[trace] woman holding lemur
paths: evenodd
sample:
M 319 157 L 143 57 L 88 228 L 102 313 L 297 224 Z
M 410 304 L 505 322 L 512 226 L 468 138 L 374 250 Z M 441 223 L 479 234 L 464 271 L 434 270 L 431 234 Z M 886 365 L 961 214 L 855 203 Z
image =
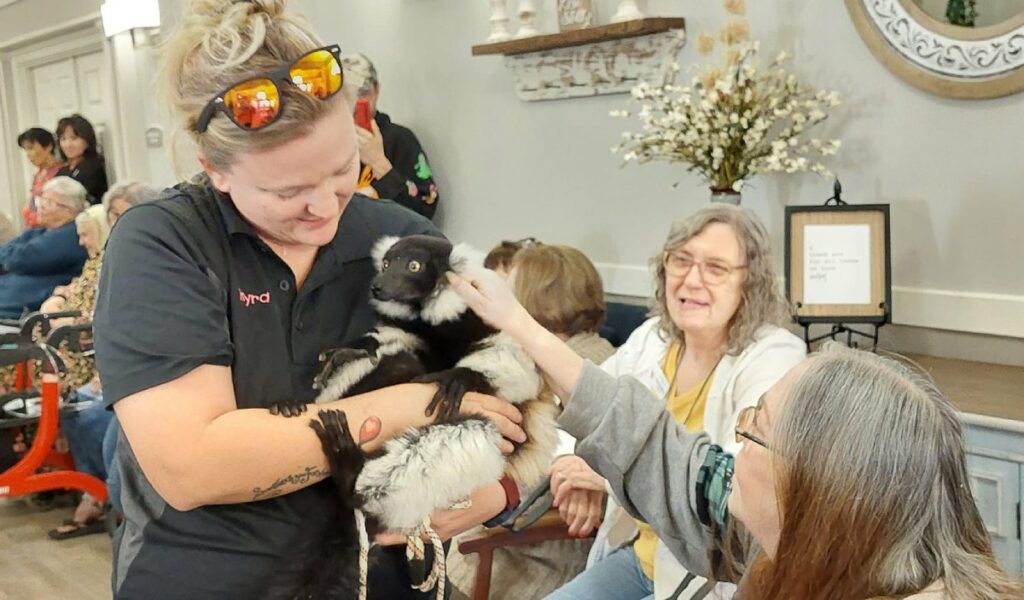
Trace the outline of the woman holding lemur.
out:
M 269 413 L 270 405 L 312 402 L 319 353 L 362 335 L 376 322 L 367 295 L 375 271 L 369 249 L 381 235 L 439 234 L 426 219 L 393 204 L 354 195 L 359 159 L 351 109 L 341 95 L 340 46 L 325 46 L 305 20 L 284 11 L 284 0 L 192 0 L 164 51 L 163 93 L 174 117 L 195 143 L 203 175 L 165 191 L 160 199 L 133 208 L 120 217 L 106 248 L 95 317 L 96 350 L 105 401 L 112 405 L 123 430 L 117 450 L 125 520 L 115 541 L 114 592 L 116 598 L 256 599 L 315 547 L 330 505 L 339 501 L 329 485 L 313 485 L 330 475 L 327 459 L 308 417 L 288 419 Z M 397 433 L 432 420 L 423 414 L 434 392 L 433 386 L 409 384 L 322 405 L 343 410 L 362 448 L 369 452 Z M 372 598 L 414 597 L 403 548 L 374 549 L 368 589 Z M 505 505 L 504 489 L 496 483 L 473 494 L 471 508 L 434 517 L 434 528 L 448 537 L 496 515 Z M 461 408 L 491 417 L 506 437 L 523 442 L 519 412 L 499 399 L 470 393 Z M 292 84 L 292 71 L 320 81 L 307 92 Z M 248 110 L 256 104 L 261 112 L 258 119 Z
M 1010 600 L 1024 597 L 1024 582 L 1011 579 L 996 563 L 988 536 L 970 490 L 958 413 L 927 376 L 893 359 L 861 351 L 833 348 L 804 360 L 764 394 L 758 404 L 743 411 L 734 431 L 742 446 L 735 458 L 709 442 L 707 434 L 688 432 L 657 397 L 632 377 L 613 377 L 580 357 L 528 316 L 499 275 L 483 270 L 451 279 L 456 290 L 481 317 L 522 344 L 567 404 L 559 423 L 578 438 L 577 453 L 603 475 L 628 512 L 649 525 L 689 571 L 736 583 L 742 600 L 852 600 L 910 598 L 917 600 Z

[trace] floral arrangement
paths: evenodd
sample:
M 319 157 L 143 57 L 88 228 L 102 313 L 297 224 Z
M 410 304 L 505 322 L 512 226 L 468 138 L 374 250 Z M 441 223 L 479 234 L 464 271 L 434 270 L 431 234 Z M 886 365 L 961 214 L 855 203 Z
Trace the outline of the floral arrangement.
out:
M 809 132 L 828 118 L 827 110 L 840 105 L 837 92 L 817 91 L 800 83 L 782 67 L 789 57 L 784 51 L 764 69 L 755 61 L 760 44 L 749 41 L 749 26 L 745 18 L 745 0 L 724 0 L 725 11 L 734 16 L 719 32 L 718 40 L 707 34 L 700 34 L 697 44 L 701 55 L 711 55 L 718 44 L 724 55 L 717 65 L 695 66 L 697 73 L 688 87 L 676 86 L 671 82 L 655 87 L 643 81 L 632 89 L 632 97 L 642 105 L 637 114 L 642 124 L 642 131 L 623 133 L 624 141 L 613 148 L 613 152 L 623 151 L 624 163 L 659 160 L 689 164 L 688 170 L 700 173 L 715 191 L 740 191 L 745 181 L 756 174 L 783 172 L 789 173 L 811 171 L 827 177 L 832 173 L 816 158 L 835 154 L 840 146 L 840 140 L 823 140 L 809 136 Z M 629 111 L 617 110 L 610 113 L 616 117 L 630 117 Z

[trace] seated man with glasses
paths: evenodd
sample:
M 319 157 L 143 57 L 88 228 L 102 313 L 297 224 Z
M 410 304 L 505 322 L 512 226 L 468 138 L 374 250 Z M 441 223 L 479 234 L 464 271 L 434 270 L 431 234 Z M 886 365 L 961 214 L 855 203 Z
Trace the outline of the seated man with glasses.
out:
M 45 184 L 37 201 L 39 226 L 29 229 L 0 247 L 0 318 L 18 318 L 27 311 L 37 310 L 57 285 L 65 285 L 81 272 L 87 257 L 86 251 L 79 243 L 75 222 L 77 215 L 87 207 L 85 187 L 69 177 L 59 175 Z
M 651 261 L 657 274 L 653 315 L 600 367 L 614 376 L 632 375 L 664 401 L 676 420 L 692 431 L 706 431 L 713 442 L 734 453 L 739 448 L 735 428 L 745 410 L 756 405 L 762 394 L 805 357 L 804 342 L 779 326 L 786 314 L 776 283 L 768 234 L 754 213 L 731 206 L 714 205 L 698 211 L 673 227 L 661 251 Z M 588 561 L 588 569 L 548 598 L 637 599 L 668 596 L 687 580 L 687 573 L 667 549 L 657 531 L 641 521 L 634 521 L 619 506 L 611 497 Z M 605 492 L 606 482 L 581 457 L 561 457 L 552 471 L 552 486 L 561 505 L 582 502 L 589 494 Z

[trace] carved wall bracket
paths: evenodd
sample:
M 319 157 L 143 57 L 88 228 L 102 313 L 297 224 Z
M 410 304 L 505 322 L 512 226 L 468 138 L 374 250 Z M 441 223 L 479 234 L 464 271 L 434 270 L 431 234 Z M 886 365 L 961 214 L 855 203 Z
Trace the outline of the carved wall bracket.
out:
M 641 80 L 660 86 L 671 75 L 673 62 L 686 41 L 684 20 L 659 18 L 640 20 L 495 44 L 473 47 L 473 55 L 504 54 L 506 65 L 515 75 L 515 89 L 519 98 L 526 101 L 547 100 L 608 94 L 626 93 Z

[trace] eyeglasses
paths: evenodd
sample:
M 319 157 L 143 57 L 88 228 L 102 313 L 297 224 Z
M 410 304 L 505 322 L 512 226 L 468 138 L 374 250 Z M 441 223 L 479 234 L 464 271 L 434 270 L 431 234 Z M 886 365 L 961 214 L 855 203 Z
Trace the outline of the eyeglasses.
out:
M 685 253 L 671 252 L 666 252 L 663 262 L 667 274 L 674 277 L 686 277 L 694 266 L 698 266 L 703 281 L 709 285 L 719 285 L 724 283 L 735 270 L 746 269 L 747 265 L 732 266 L 716 261 L 700 261 Z
M 74 210 L 71 206 L 65 203 L 41 195 L 36 198 L 36 206 L 43 209 L 54 208 L 63 208 L 69 210 Z
M 329 99 L 341 89 L 343 81 L 340 46 L 332 45 L 307 52 L 288 65 L 257 77 L 241 81 L 225 89 L 208 102 L 198 117 L 195 127 L 197 133 L 205 132 L 217 111 L 223 112 L 236 126 L 247 130 L 257 130 L 265 127 L 280 118 L 282 98 L 280 83 L 285 82 L 298 88 L 321 100 Z
M 737 423 L 735 430 L 736 442 L 741 442 L 745 439 L 750 441 L 766 449 L 770 449 L 768 444 L 765 440 L 745 431 L 751 428 L 761 407 L 760 401 L 756 406 L 748 407 L 741 410 L 738 416 Z

